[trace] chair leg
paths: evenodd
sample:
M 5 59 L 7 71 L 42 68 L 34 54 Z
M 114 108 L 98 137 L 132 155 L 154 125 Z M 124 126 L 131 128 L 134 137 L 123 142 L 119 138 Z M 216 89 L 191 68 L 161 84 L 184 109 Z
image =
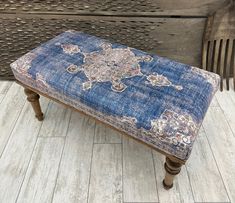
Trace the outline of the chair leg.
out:
M 166 157 L 166 161 L 164 165 L 165 171 L 166 171 L 165 178 L 163 181 L 163 184 L 164 188 L 168 190 L 169 189 L 173 187 L 173 181 L 175 176 L 180 173 L 181 168 L 182 164 L 174 161 L 172 160 L 168 157 Z
M 44 117 L 42 112 L 41 109 L 39 101 L 40 96 L 35 92 L 32 91 L 32 90 L 25 88 L 24 91 L 27 96 L 27 99 L 31 104 L 35 113 L 36 118 L 40 121 L 42 121 Z

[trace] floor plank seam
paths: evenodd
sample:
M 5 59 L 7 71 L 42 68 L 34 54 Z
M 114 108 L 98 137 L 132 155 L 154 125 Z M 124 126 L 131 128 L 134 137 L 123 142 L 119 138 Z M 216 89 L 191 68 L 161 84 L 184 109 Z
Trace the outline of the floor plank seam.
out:
M 24 176 L 20 185 L 19 190 L 17 195 L 16 200 L 15 202 L 17 203 L 22 187 L 23 184 L 28 170 L 29 168 L 30 162 L 31 164 L 33 154 L 37 143 L 38 141 L 39 136 L 38 136 L 40 132 L 42 125 L 43 121 L 38 123 L 40 123 L 40 126 L 37 134 L 35 143 L 34 144 L 32 152 L 30 156 L 29 162 L 28 163 L 27 168 L 25 172 Z M 48 103 L 45 111 L 45 115 L 48 109 L 49 103 L 49 102 Z M 30 104 L 26 102 L 25 105 L 28 105 L 26 104 L 30 105 Z
M 153 154 L 153 150 L 151 150 L 152 158 L 153 165 L 154 175 L 156 187 L 157 195 L 159 201 L 160 203 L 160 198 L 158 188 L 157 182 L 156 171 L 154 159 Z
M 9 136 L 5 145 L 1 154 L 0 153 L 0 158 L 1 158 L 5 150 L 6 146 L 7 146 L 11 136 L 12 136 L 12 134 L 16 126 L 16 122 L 17 123 L 20 116 L 22 112 L 25 105 L 27 105 L 26 101 L 25 101 L 18 115 L 16 120 L 15 121 L 11 130 L 9 134 Z
M 66 141 L 67 140 L 66 137 L 59 137 L 59 138 L 64 140 L 63 147 L 61 154 L 60 159 L 57 170 L 56 178 L 55 183 L 52 194 L 52 198 L 50 202 L 52 203 L 54 198 L 55 190 L 56 187 L 59 174 L 59 172 L 60 168 L 63 155 Z M 56 139 L 57 138 L 58 140 L 58 137 L 51 137 L 53 140 L 53 138 Z
M 186 167 L 187 163 L 186 161 L 186 164 L 183 166 L 185 166 L 186 174 L 188 178 L 189 182 L 189 186 L 192 194 L 193 200 L 195 203 L 195 199 L 192 187 L 190 178 L 189 173 L 187 169 L 187 165 Z
M 95 124 L 93 136 L 92 150 L 91 155 L 90 166 L 89 179 L 88 184 L 87 199 L 87 203 L 89 202 L 89 198 L 90 186 L 91 177 L 92 165 L 93 156 L 94 150 L 94 143 L 95 145 L 94 141 L 95 139 L 95 135 L 97 124 L 96 122 Z
M 225 184 L 225 182 L 218 166 L 218 164 L 213 151 L 211 147 L 211 145 L 207 136 L 207 133 L 205 132 L 206 139 L 207 141 L 211 152 L 217 168 L 220 175 L 220 177 L 223 183 L 227 196 L 229 200 L 230 203 L 231 201 L 231 199 L 228 192 L 227 188 Z
M 191 180 L 189 174 L 189 172 L 187 167 L 187 163 L 186 161 L 185 167 L 188 179 L 189 179 L 189 183 L 192 194 L 192 196 L 195 203 L 195 195 L 193 191 L 192 186 Z
M 31 162 L 32 161 L 32 157 L 36 146 L 38 142 L 38 138 L 40 137 L 36 136 L 36 140 L 34 144 L 32 152 L 30 156 L 30 158 L 28 163 L 27 168 L 25 171 L 25 173 L 21 183 L 19 189 L 16 199 L 15 203 L 16 202 L 17 203 L 18 201 L 18 200 L 22 187 L 23 184 L 28 170 Z M 39 130 L 38 133 L 39 134 L 42 124 L 42 123 L 41 121 L 41 125 Z
M 0 101 L 0 105 L 2 103 L 6 96 L 6 94 L 0 94 L 3 95 L 2 100 Z
M 220 108 L 224 115 L 225 119 L 229 126 L 229 127 L 233 135 L 235 137 L 235 132 L 233 132 L 233 129 L 231 127 L 229 123 L 229 121 L 228 118 L 227 118 L 226 113 L 224 111 L 219 102 L 219 101 L 218 101 L 218 104 L 220 106 L 216 107 L 215 105 L 214 107 L 210 107 L 210 108 Z M 229 97 L 230 95 L 228 95 Z M 218 100 L 218 99 L 217 100 Z
M 11 82 L 11 83 L 7 89 L 6 90 L 5 95 L 7 93 L 12 86 L 14 82 Z
M 121 145 L 123 143 L 94 143 L 94 145 L 106 145 L 113 144 L 117 144 Z
M 9 88 L 8 86 L 5 90 L 5 92 L 0 92 L 0 94 L 7 94 L 7 93 L 13 84 L 15 82 L 11 82 L 11 85 L 10 83 Z M 2 82 L 2 81 L 1 80 L 1 82 Z
M 72 109 L 67 108 L 68 109 L 66 110 L 70 112 L 69 117 L 69 121 L 68 121 L 66 135 L 63 137 L 67 138 L 68 136 L 70 123 L 72 118 Z
M 54 119 L 53 118 L 55 115 L 51 118 L 50 109 L 50 107 L 55 108 L 54 111 L 55 109 L 60 110 L 62 107 L 65 113 L 66 111 L 65 116 L 66 114 L 67 113 L 69 114 L 68 117 L 68 121 L 70 117 L 72 112 L 67 106 L 65 109 L 63 105 L 59 106 L 57 106 L 57 103 L 51 100 L 50 101 L 48 107 L 49 110 L 47 112 L 47 117 L 48 115 L 49 119 L 44 119 L 43 122 L 45 125 L 49 123 L 49 122 Z M 49 134 L 46 134 L 46 135 L 40 132 L 39 137 L 65 137 L 64 135 L 66 135 L 66 132 L 60 135 L 59 134 L 58 136 L 55 131 L 54 134 L 52 134 L 53 131 L 49 132 L 46 132 Z M 67 123 L 67 128 L 69 124 L 70 123 Z M 45 129 L 45 126 L 43 126 L 43 129 Z M 64 117 L 64 119 L 67 119 L 65 117 Z M 50 129 L 51 125 L 50 127 L 47 128 Z M 54 136 L 55 133 L 56 135 L 57 136 Z M 56 117 L 58 116 L 57 114 Z M 66 120 L 64 120 L 62 120 L 64 121 Z M 59 123 L 58 125 L 60 125 Z M 48 123 L 45 123 L 46 122 Z
M 54 136 L 50 138 L 60 138 L 64 139 L 63 149 L 62 150 L 60 160 L 58 167 L 56 178 L 55 183 L 53 190 L 53 192 L 51 202 L 52 203 L 54 198 L 55 190 L 56 187 L 59 174 L 60 166 L 61 166 L 62 158 L 64 153 L 65 143 L 66 145 L 67 136 L 68 132 L 71 119 L 72 115 L 71 117 L 72 114 L 70 114 L 69 121 L 66 132 L 66 135 L 64 137 L 60 136 L 56 136 L 58 137 Z M 43 138 L 45 137 L 41 137 L 39 138 Z M 47 139 L 49 137 L 48 135 Z
M 105 126 L 105 137 L 104 140 L 106 144 L 107 138 L 107 126 Z

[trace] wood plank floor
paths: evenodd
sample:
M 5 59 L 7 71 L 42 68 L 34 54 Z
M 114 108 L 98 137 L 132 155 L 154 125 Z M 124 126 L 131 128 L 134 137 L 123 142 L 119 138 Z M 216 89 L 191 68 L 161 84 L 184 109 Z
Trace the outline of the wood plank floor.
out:
M 46 117 L 43 122 L 39 122 L 35 119 L 30 104 L 25 99 L 22 88 L 15 83 L 9 82 L 0 82 L 0 203 L 11 203 L 15 202 L 30 203 L 48 203 L 52 202 L 63 203 L 140 203 L 158 202 L 165 203 L 221 202 L 235 202 L 235 93 L 233 89 L 217 93 L 209 109 L 195 144 L 190 158 L 175 181 L 173 190 L 165 191 L 162 186 L 162 180 L 164 176 L 164 156 L 129 138 L 96 122 L 91 118 L 70 110 L 45 98 L 41 98 L 42 108 Z

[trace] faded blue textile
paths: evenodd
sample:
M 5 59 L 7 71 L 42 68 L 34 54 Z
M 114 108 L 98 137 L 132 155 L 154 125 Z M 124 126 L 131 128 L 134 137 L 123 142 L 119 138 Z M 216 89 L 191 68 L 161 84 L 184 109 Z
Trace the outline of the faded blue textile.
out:
M 193 67 L 122 45 L 109 42 L 103 39 L 97 37 L 74 31 L 67 31 L 23 56 L 10 65 L 16 78 L 23 83 L 37 90 L 76 108 L 104 122 L 109 124 L 150 145 L 167 153 L 184 160 L 188 159 L 195 138 L 214 94 L 218 90 L 219 79 L 218 75 Z

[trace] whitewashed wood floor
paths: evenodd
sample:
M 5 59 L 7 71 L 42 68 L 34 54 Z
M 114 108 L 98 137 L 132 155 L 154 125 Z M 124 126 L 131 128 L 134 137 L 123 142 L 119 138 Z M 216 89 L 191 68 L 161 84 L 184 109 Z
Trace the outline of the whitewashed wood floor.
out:
M 164 157 L 145 146 L 123 136 L 115 131 L 97 123 L 92 119 L 70 110 L 45 98 L 41 98 L 41 104 L 46 116 L 44 122 L 38 122 L 35 118 L 30 105 L 26 100 L 23 90 L 19 85 L 9 82 L 0 82 L 0 203 L 22 202 L 27 203 L 40 202 L 38 203 L 51 202 L 65 203 L 76 202 L 80 203 L 93 202 L 102 203 L 109 202 L 113 203 L 118 202 L 153 202 L 172 203 L 183 202 L 187 203 L 196 202 L 235 202 L 235 92 L 231 90 L 217 93 L 207 114 L 189 161 L 177 178 L 173 190 L 165 191 L 162 186 Z

